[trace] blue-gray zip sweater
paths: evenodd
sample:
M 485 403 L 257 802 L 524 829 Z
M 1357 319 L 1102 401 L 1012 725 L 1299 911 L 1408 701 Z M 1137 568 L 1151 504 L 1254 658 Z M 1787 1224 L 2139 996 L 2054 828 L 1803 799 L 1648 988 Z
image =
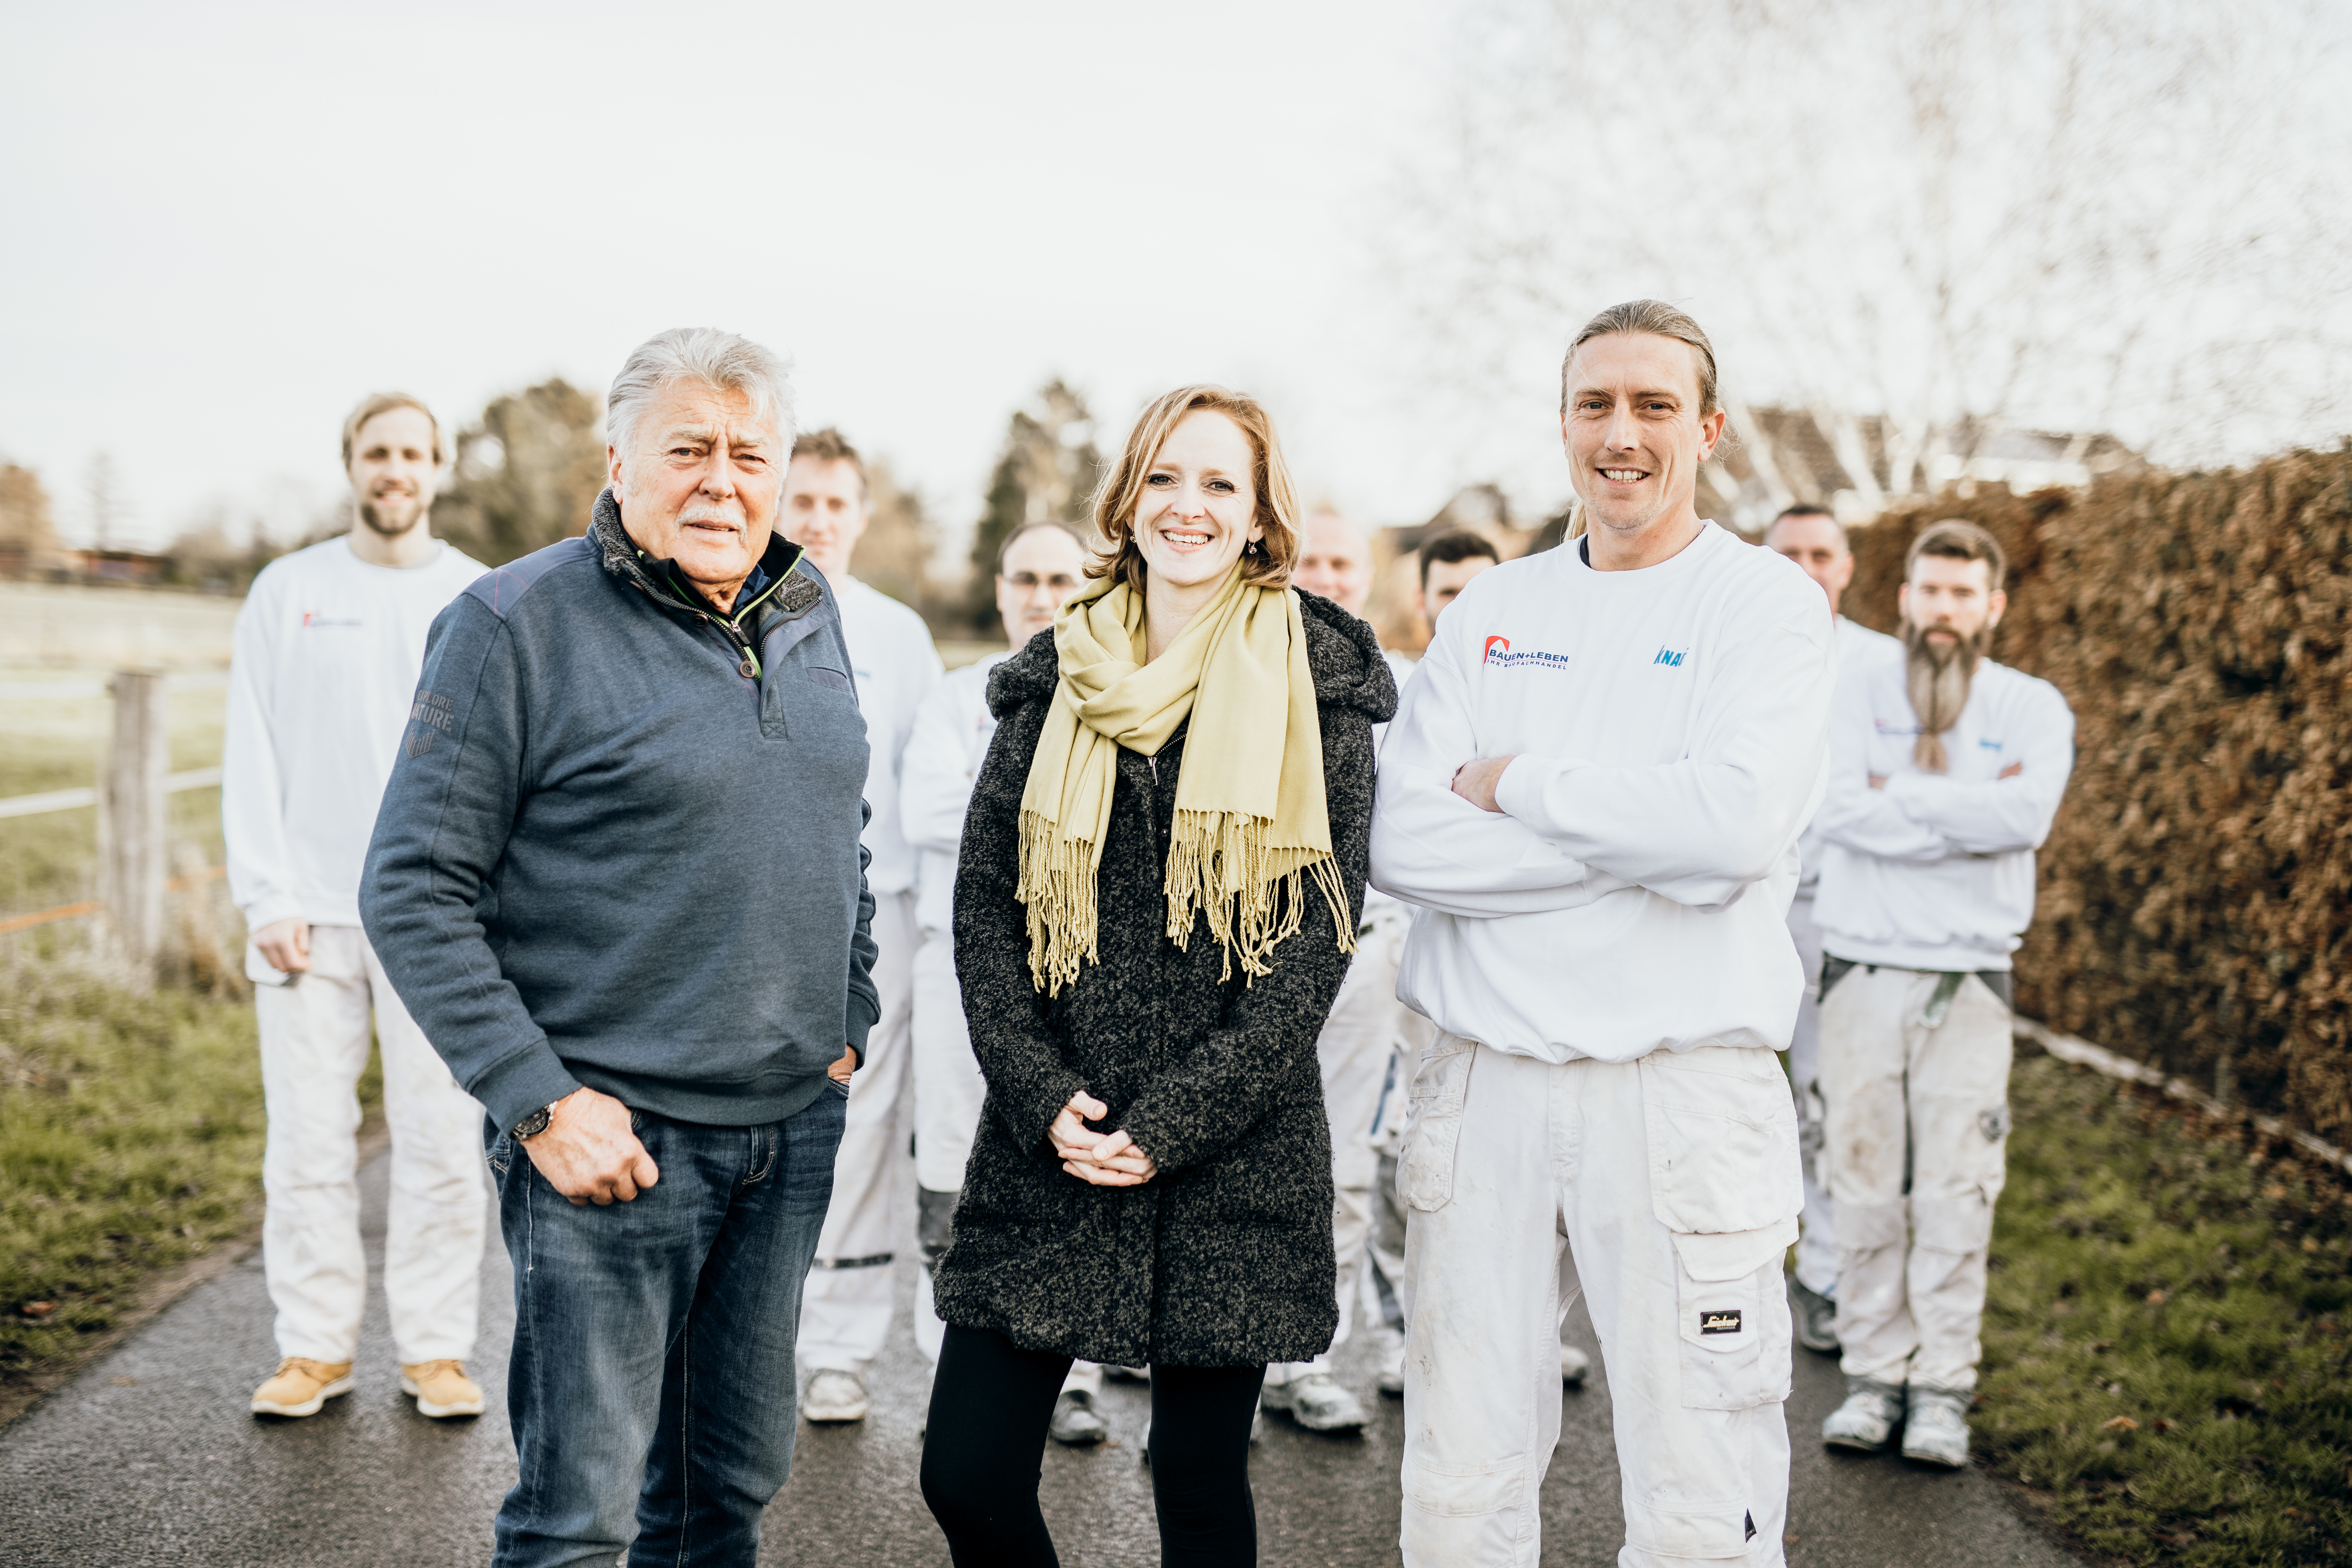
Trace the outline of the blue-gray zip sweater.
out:
M 399 995 L 460 1082 L 503 1129 L 585 1084 L 642 1110 L 692 1122 L 744 1126 L 785 1119 L 814 1100 L 846 1045 L 860 1053 L 878 1011 L 862 835 L 868 749 L 834 595 L 797 546 L 776 537 L 761 560 L 767 584 L 722 617 L 635 547 L 610 489 L 599 497 L 589 531 L 482 576 L 434 622 L 406 739 L 379 811 L 360 894 L 366 932 Z

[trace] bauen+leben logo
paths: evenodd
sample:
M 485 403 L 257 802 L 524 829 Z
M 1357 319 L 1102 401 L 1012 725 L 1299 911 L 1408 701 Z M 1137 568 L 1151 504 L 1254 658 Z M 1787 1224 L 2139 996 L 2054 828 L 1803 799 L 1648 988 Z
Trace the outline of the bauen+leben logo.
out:
M 1481 665 L 1500 668 L 1530 668 L 1565 670 L 1570 662 L 1570 655 L 1537 650 L 1514 651 L 1507 637 L 1500 635 L 1490 635 L 1486 638 Z

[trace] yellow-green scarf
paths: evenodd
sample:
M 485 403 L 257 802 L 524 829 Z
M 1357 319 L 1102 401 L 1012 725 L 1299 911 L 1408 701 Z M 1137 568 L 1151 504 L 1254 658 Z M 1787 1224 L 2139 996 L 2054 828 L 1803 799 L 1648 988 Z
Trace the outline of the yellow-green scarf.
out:
M 1064 607 L 1055 624 L 1060 678 L 1029 770 L 1022 805 L 1018 896 L 1027 908 L 1034 984 L 1052 994 L 1076 979 L 1082 959 L 1098 961 L 1097 883 L 1121 746 L 1152 757 L 1191 716 L 1176 790 L 1172 842 L 1164 874 L 1168 936 L 1185 947 L 1200 909 L 1225 952 L 1225 978 L 1237 952 L 1246 976 L 1269 973 L 1271 950 L 1301 926 L 1304 874 L 1310 871 L 1328 903 L 1340 951 L 1355 951 L 1348 900 L 1331 853 L 1318 712 L 1298 600 L 1290 591 L 1244 585 L 1238 567 L 1160 658 L 1147 664 L 1144 597 L 1123 584 L 1095 583 Z M 1288 883 L 1277 913 L 1276 882 Z

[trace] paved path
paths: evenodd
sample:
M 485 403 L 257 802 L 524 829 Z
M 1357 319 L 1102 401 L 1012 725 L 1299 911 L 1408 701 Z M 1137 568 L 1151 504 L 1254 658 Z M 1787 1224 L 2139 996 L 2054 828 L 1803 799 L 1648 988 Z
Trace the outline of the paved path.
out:
M 514 1471 L 499 1381 L 511 1321 L 505 1259 L 496 1252 L 485 1264 L 486 1336 L 475 1366 L 493 1395 L 493 1413 L 469 1425 L 428 1422 L 398 1394 L 380 1291 L 373 1294 L 356 1391 L 306 1422 L 261 1423 L 245 1413 L 245 1396 L 275 1360 L 258 1257 L 204 1285 L 0 1435 L 0 1556 L 11 1564 L 297 1568 L 487 1563 L 491 1516 Z M 1895 1460 L 1832 1458 L 1808 1438 L 1840 1393 L 1832 1364 L 1800 1351 L 1793 1425 L 1791 1568 L 2066 1568 L 2074 1561 L 2048 1544 L 1981 1476 L 1920 1474 Z M 836 1568 L 947 1568 L 946 1552 L 916 1492 L 917 1432 L 929 1379 L 906 1328 L 904 1279 L 899 1325 L 876 1384 L 874 1415 L 860 1427 L 803 1429 L 793 1480 L 769 1513 L 761 1563 Z M 1381 1568 L 1394 1563 L 1402 1408 L 1387 1399 L 1361 1440 L 1319 1438 L 1271 1417 L 1253 1466 L 1263 1561 L 1272 1568 Z M 1137 1462 L 1149 1409 L 1146 1390 L 1112 1384 L 1105 1400 L 1116 1443 L 1087 1452 L 1048 1447 L 1045 1502 L 1066 1568 L 1148 1568 L 1158 1562 L 1147 1472 Z M 1563 1437 L 1543 1492 L 1546 1565 L 1612 1563 L 1622 1528 L 1606 1394 L 1597 1372 L 1591 1390 L 1568 1394 Z M 379 1158 L 362 1177 L 371 1258 L 381 1260 L 384 1166 Z M 1368 1390 L 1370 1373 L 1359 1357 L 1342 1357 L 1344 1379 Z

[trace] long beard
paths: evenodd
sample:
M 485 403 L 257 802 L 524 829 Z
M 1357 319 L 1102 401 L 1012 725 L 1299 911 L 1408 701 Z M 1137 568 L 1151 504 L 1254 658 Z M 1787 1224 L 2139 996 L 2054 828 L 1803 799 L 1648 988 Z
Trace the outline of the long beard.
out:
M 408 510 L 404 518 L 389 515 L 373 500 L 362 500 L 357 509 L 362 521 L 377 535 L 389 539 L 399 537 L 414 530 L 425 518 L 427 509 L 408 498 L 400 498 L 407 501 Z
M 1914 748 L 1914 761 L 1924 773 L 1945 773 L 1948 767 L 1948 758 L 1942 736 L 1956 724 L 1968 701 L 1973 675 L 1990 643 L 1990 627 L 1941 650 L 1928 641 L 1925 631 L 1906 622 L 1902 629 L 1906 650 L 1907 694 L 1920 726 Z

